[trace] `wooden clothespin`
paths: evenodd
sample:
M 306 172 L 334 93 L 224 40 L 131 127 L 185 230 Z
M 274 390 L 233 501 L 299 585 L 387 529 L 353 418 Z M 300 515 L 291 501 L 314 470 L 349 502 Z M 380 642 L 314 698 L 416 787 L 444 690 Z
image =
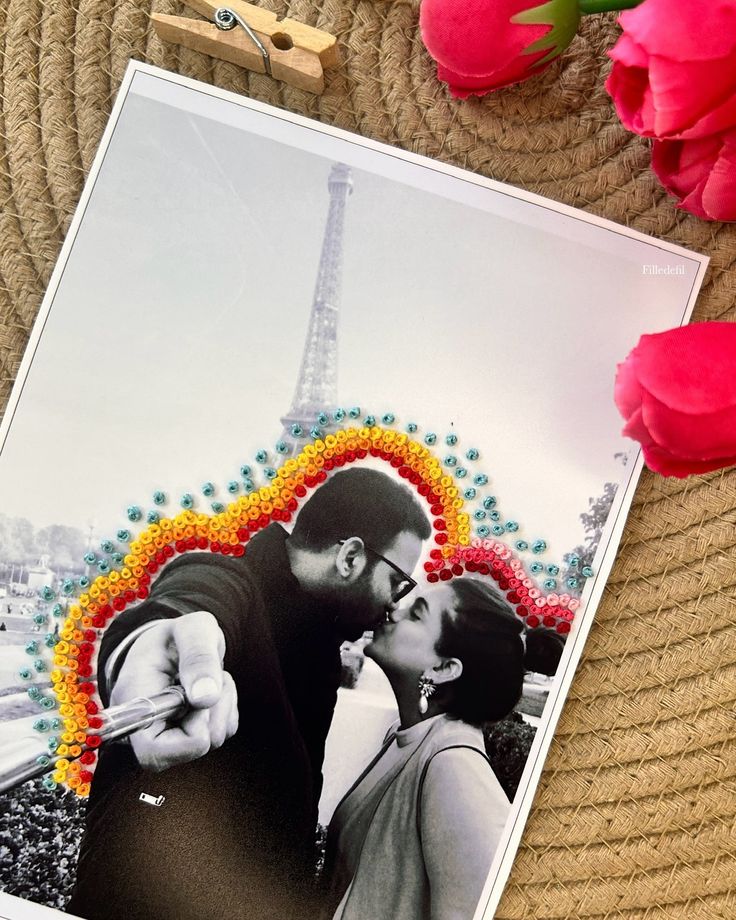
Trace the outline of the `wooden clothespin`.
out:
M 319 95 L 324 89 L 324 70 L 340 64 L 336 36 L 291 19 L 278 19 L 275 13 L 242 0 L 225 0 L 220 4 L 202 0 L 185 0 L 189 7 L 209 18 L 209 22 L 161 14 L 151 14 L 155 30 L 160 38 L 261 73 L 265 73 L 294 86 Z

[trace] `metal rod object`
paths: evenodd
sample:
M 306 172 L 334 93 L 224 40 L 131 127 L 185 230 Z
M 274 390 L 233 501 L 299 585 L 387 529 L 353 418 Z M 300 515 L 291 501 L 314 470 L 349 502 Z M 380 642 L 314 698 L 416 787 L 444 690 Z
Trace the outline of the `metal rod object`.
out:
M 127 737 L 161 719 L 175 719 L 183 715 L 188 709 L 186 694 L 181 686 L 175 685 L 148 698 L 141 697 L 102 711 L 103 725 L 96 733 L 103 743 Z M 22 751 L 16 756 L 6 754 L 0 757 L 0 793 L 5 792 L 29 780 L 47 773 L 53 769 L 54 754 L 44 750 L 35 749 L 32 754 Z M 83 743 L 82 753 L 90 748 Z
M 227 7 L 222 7 L 215 10 L 214 21 L 216 26 L 221 30 L 228 31 L 234 28 L 236 24 L 241 26 L 256 45 L 262 56 L 266 74 L 272 77 L 270 55 L 268 50 L 255 32 L 241 16 L 233 10 Z

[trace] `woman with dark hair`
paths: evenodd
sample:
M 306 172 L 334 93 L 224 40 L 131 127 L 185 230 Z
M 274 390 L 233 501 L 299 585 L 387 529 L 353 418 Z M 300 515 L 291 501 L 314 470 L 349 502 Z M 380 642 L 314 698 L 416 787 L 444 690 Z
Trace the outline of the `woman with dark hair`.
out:
M 519 700 L 526 668 L 524 627 L 507 603 L 491 585 L 468 577 L 435 587 L 391 615 L 364 650 L 386 673 L 397 699 L 400 721 L 392 727 L 381 749 L 337 807 L 329 828 L 325 872 L 330 893 L 324 917 L 342 920 L 469 920 L 475 912 L 508 816 L 509 803 L 486 758 L 481 725 L 506 717 Z

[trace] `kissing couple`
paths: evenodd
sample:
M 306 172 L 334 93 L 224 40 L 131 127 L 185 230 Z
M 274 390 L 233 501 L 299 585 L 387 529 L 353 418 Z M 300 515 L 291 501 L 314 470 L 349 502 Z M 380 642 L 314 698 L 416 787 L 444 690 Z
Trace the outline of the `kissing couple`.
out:
M 431 529 L 423 508 L 404 482 L 365 466 L 334 473 L 301 507 L 291 532 L 275 522 L 253 536 L 241 558 L 193 551 L 174 560 L 157 576 L 148 599 L 117 617 L 103 636 L 97 667 L 100 694 L 105 706 L 150 696 L 177 682 L 184 686 L 191 710 L 176 721 L 160 721 L 101 752 L 88 803 L 75 887 L 67 910 L 87 920 L 387 920 L 469 920 L 474 914 L 509 813 L 509 803 L 486 757 L 481 726 L 507 716 L 520 699 L 525 669 L 524 627 L 504 598 L 487 582 L 465 577 L 425 589 L 411 578 Z M 328 831 L 324 869 L 316 882 L 315 843 L 325 747 L 341 679 L 340 645 L 374 631 L 365 653 L 383 669 L 397 698 L 398 720 L 336 810 Z M 165 797 L 159 809 L 140 802 L 141 792 Z

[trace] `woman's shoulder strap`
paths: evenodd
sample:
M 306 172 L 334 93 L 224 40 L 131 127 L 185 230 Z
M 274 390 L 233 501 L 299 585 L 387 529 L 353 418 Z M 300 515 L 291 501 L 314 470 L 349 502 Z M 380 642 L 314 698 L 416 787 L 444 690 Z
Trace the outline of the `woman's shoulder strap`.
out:
M 444 751 L 453 750 L 464 749 L 473 751 L 483 758 L 492 772 L 493 769 L 491 763 L 485 752 L 479 747 L 475 745 L 467 743 L 457 743 L 441 747 L 431 753 L 424 763 L 417 788 L 416 811 L 416 824 L 418 836 L 421 843 L 422 795 L 427 773 L 430 765 L 436 756 Z

